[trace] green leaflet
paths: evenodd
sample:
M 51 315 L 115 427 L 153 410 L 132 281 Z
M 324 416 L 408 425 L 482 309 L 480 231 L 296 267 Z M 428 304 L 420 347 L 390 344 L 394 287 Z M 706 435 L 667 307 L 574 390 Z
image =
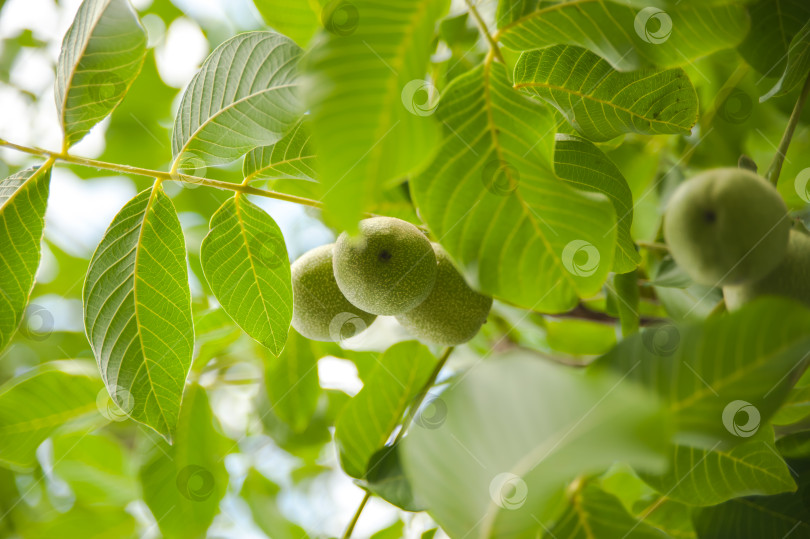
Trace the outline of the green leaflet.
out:
M 50 163 L 21 171 L 5 179 L 0 182 L 0 353 L 5 349 L 21 322 L 34 285 L 36 272 L 40 262 L 45 213 L 47 204 L 51 174 Z
M 224 42 L 211 53 L 184 92 L 176 118 L 172 135 L 172 150 L 177 170 L 199 167 L 202 162 L 208 165 L 225 163 L 235 160 L 254 148 L 275 143 L 295 124 L 303 112 L 297 98 L 297 65 L 303 51 L 290 39 L 274 32 L 260 31 L 240 34 Z
M 292 289 L 290 267 L 286 246 L 280 229 L 271 216 L 249 201 L 246 196 L 238 194 L 225 201 L 211 219 L 210 231 L 201 244 L 200 250 L 202 267 L 213 292 L 222 307 L 247 334 L 265 346 L 276 356 L 280 353 L 286 341 L 292 315 Z
M 554 165 L 556 174 L 571 186 L 586 191 L 601 193 L 608 197 L 613 205 L 618 221 L 616 228 L 617 239 L 612 270 L 618 273 L 626 273 L 636 269 L 641 259 L 630 233 L 633 219 L 633 197 L 625 178 L 613 162 L 593 143 L 572 135 L 557 134 L 554 156 Z
M 190 369 L 194 339 L 184 237 L 174 206 L 160 187 L 144 190 L 125 205 L 108 228 L 89 265 L 83 292 L 85 330 L 107 388 L 115 403 L 132 418 L 151 427 L 170 441 L 177 422 L 186 377 Z
M 243 174 L 246 180 L 270 179 L 285 178 L 316 181 L 316 173 L 314 169 L 315 159 L 314 151 L 310 142 L 311 136 L 308 120 L 302 120 L 276 144 L 260 147 L 250 151 L 245 157 L 243 165 Z
M 628 383 L 641 384 L 659 395 L 676 418 L 680 440 L 694 447 L 714 449 L 719 442 L 732 446 L 746 441 L 778 408 L 805 367 L 806 354 L 810 339 L 806 330 L 810 325 L 810 311 L 798 303 L 786 299 L 766 298 L 752 302 L 736 312 L 720 318 L 711 318 L 699 323 L 651 327 L 622 341 L 612 351 L 598 359 L 590 368 L 593 372 L 608 369 L 626 376 Z
M 810 512 L 807 501 L 810 490 L 810 477 L 807 460 L 793 460 L 790 469 L 797 474 L 798 492 L 770 496 L 755 496 L 733 499 L 718 505 L 702 508 L 695 513 L 694 522 L 698 537 L 733 537 L 737 539 L 759 539 L 765 537 L 806 537 L 810 535 Z
M 681 68 L 666 70 L 644 69 L 626 73 L 614 70 L 607 61 L 583 48 L 563 45 L 555 45 L 544 49 L 522 53 L 517 63 L 514 76 L 515 87 L 552 105 L 586 138 L 596 141 L 606 141 L 624 133 L 633 132 L 645 134 L 688 134 L 698 120 L 698 100 L 696 92 L 685 72 Z
M 568 507 L 549 531 L 550 536 L 559 539 L 590 539 L 594 538 L 615 539 L 663 539 L 666 535 L 649 524 L 631 516 L 616 497 L 604 491 L 592 482 L 587 482 L 570 495 Z
M 605 471 L 614 461 L 626 462 L 640 469 L 663 470 L 663 455 L 669 439 L 669 420 L 654 398 L 637 388 L 622 387 L 610 376 L 585 377 L 524 352 L 494 358 L 478 363 L 438 396 L 447 411 L 442 424 L 431 423 L 411 429 L 402 442 L 402 462 L 415 492 L 423 499 L 431 515 L 451 537 L 532 537 L 555 520 L 566 485 L 577 476 Z
M 731 448 L 718 447 L 713 450 L 706 450 L 676 445 L 670 449 L 670 469 L 663 475 L 641 474 L 642 478 L 651 486 L 671 499 L 693 506 L 706 506 L 719 504 L 731 499 L 754 494 L 769 495 L 796 490 L 796 485 L 786 464 L 775 448 L 772 429 L 768 428 L 756 438 Z
M 178 422 L 175 443 L 171 446 L 158 439 L 139 472 L 139 476 L 144 500 L 157 521 L 161 532 L 166 537 L 203 537 L 219 510 L 219 503 L 227 491 L 229 476 L 225 466 L 224 458 L 233 445 L 220 432 L 220 428 L 211 410 L 205 390 L 197 384 L 189 385 Z
M 620 71 L 632 71 L 645 65 L 672 66 L 683 65 L 693 59 L 738 44 L 749 30 L 749 20 L 745 7 L 738 5 L 708 5 L 704 2 L 680 2 L 668 7 L 664 11 L 645 2 L 636 2 L 639 7 L 631 7 L 627 2 L 606 0 L 575 0 L 545 6 L 501 28 L 496 37 L 505 47 L 515 50 L 533 50 L 560 43 L 584 47 L 599 55 Z
M 494 63 L 481 66 L 454 80 L 444 92 L 436 117 L 446 126 L 443 141 L 435 158 L 423 172 L 411 180 L 411 191 L 420 214 L 438 240 L 452 256 L 471 281 L 484 292 L 523 307 L 546 312 L 562 312 L 571 309 L 581 297 L 591 296 L 599 291 L 612 266 L 616 242 L 616 213 L 610 201 L 601 196 L 572 189 L 556 178 L 553 171 L 555 121 L 547 108 L 514 91 L 502 64 Z
M 29 469 L 36 466 L 36 448 L 47 438 L 59 429 L 66 430 L 88 420 L 101 419 L 97 405 L 98 394 L 105 389 L 92 363 L 78 360 L 46 362 L 23 375 L 15 378 L 0 387 L 0 463 L 14 468 Z
M 352 477 L 363 478 L 372 455 L 384 446 L 408 406 L 427 381 L 437 361 L 425 346 L 415 341 L 407 341 L 392 346 L 380 357 L 378 365 L 359 393 L 347 403 L 336 422 L 335 438 L 342 467 Z
M 122 100 L 140 71 L 146 54 L 147 35 L 135 12 L 127 0 L 84 0 L 80 6 L 73 23 L 65 35 L 57 66 L 55 97 L 65 139 L 65 147 L 69 147 L 83 138 L 89 130 L 116 108 Z
M 407 175 L 419 169 L 434 150 L 438 129 L 431 115 L 435 106 L 432 86 L 424 81 L 432 48 L 435 23 L 447 10 L 448 0 L 389 0 L 383 3 L 373 0 L 355 0 L 343 3 L 351 6 L 353 16 L 342 26 L 336 26 L 335 18 L 324 23 L 329 31 L 308 55 L 304 91 L 307 108 L 311 111 L 313 143 L 318 153 L 318 169 L 324 188 L 326 208 L 335 225 L 345 229 L 354 229 L 363 211 L 369 209 L 383 188 L 399 182 Z M 338 7 L 335 15 L 350 16 Z M 423 94 L 428 101 L 424 103 L 418 97 Z

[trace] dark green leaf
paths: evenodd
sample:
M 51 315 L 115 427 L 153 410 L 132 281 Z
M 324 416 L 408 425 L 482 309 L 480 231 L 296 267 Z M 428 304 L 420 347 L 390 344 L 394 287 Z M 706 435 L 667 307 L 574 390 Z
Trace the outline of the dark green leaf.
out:
M 409 481 L 405 475 L 400 460 L 400 450 L 399 445 L 385 447 L 377 452 L 371 457 L 365 477 L 369 490 L 379 497 L 400 508 L 407 511 L 423 511 L 428 508 L 415 497 Z
M 594 144 L 577 136 L 557 134 L 554 156 L 554 165 L 556 174 L 567 183 L 575 188 L 590 192 L 601 193 L 608 197 L 613 205 L 618 221 L 616 229 L 617 240 L 612 271 L 624 273 L 634 270 L 641 259 L 630 234 L 633 217 L 633 197 L 625 178 L 613 162 Z
M 746 38 L 738 47 L 739 52 L 747 62 L 761 73 L 767 76 L 777 76 L 784 72 L 788 52 L 792 39 L 810 17 L 810 4 L 804 0 L 755 0 L 748 8 L 751 18 L 751 28 Z
M 731 448 L 718 447 L 712 450 L 705 450 L 683 446 L 673 446 L 670 452 L 670 470 L 664 475 L 641 474 L 642 478 L 659 492 L 666 494 L 667 498 L 690 505 L 702 506 L 715 505 L 739 497 L 755 494 L 763 495 L 776 494 L 795 490 L 796 485 L 786 464 L 775 448 L 772 429 L 766 428 L 754 439 Z
M 447 128 L 438 155 L 425 171 L 412 180 L 411 187 L 417 207 L 433 233 L 474 283 L 484 292 L 523 307 L 546 312 L 562 312 L 573 308 L 579 296 L 588 297 L 599 291 L 612 265 L 616 241 L 615 212 L 611 203 L 603 197 L 578 191 L 561 183 L 553 171 L 554 133 L 555 119 L 545 107 L 513 91 L 502 63 L 481 66 L 454 80 L 444 93 L 437 115 Z
M 412 400 L 427 381 L 435 366 L 436 359 L 425 346 L 415 341 L 406 341 L 392 346 L 379 358 L 379 364 L 361 390 L 344 408 L 336 423 L 335 439 L 343 469 L 351 476 L 357 478 L 364 477 L 371 458 L 388 440 Z
M 607 61 L 583 48 L 563 45 L 556 45 L 544 49 L 523 53 L 515 67 L 515 87 L 552 105 L 585 137 L 595 141 L 605 141 L 628 132 L 647 134 L 689 134 L 698 117 L 698 102 L 697 95 L 686 73 L 681 69 L 660 70 L 643 69 L 627 73 L 614 70 Z
M 650 525 L 635 518 L 628 513 L 616 497 L 604 491 L 592 482 L 588 482 L 575 490 L 569 497 L 569 504 L 564 513 L 547 533 L 558 539 L 624 538 L 629 539 L 663 539 L 666 535 Z
M 801 86 L 807 78 L 810 71 L 810 19 L 805 24 L 793 38 L 788 49 L 786 66 L 779 79 L 771 89 L 765 95 L 760 98 L 760 101 L 764 101 L 772 97 L 777 96 L 784 95 Z
M 501 43 L 513 50 L 534 50 L 559 43 L 584 47 L 604 58 L 619 71 L 631 71 L 646 65 L 673 66 L 686 64 L 693 59 L 738 44 L 748 31 L 749 21 L 744 5 L 708 5 L 696 2 L 684 2 L 675 4 L 665 10 L 652 6 L 634 8 L 626 3 L 602 0 L 579 0 L 575 2 L 549 4 L 503 27 L 497 34 Z
M 767 298 L 753 302 L 742 309 L 725 317 L 708 319 L 703 323 L 651 327 L 621 342 L 615 349 L 598 360 L 590 369 L 595 370 L 609 369 L 626 376 L 627 380 L 641 384 L 657 393 L 676 417 L 680 437 L 696 447 L 715 448 L 719 442 L 735 444 L 745 441 L 774 413 L 805 366 L 804 360 L 810 340 L 807 330 L 810 325 L 810 311 L 797 303 L 783 299 Z

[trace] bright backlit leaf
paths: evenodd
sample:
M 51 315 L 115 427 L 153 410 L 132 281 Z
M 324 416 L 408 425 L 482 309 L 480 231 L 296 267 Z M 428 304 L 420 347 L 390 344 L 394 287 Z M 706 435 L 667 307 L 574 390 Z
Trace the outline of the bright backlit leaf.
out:
M 298 62 L 303 51 L 290 39 L 274 32 L 260 31 L 240 34 L 221 44 L 205 61 L 184 92 L 176 118 L 172 135 L 172 151 L 178 171 L 198 168 L 204 164 L 221 164 L 235 160 L 254 148 L 275 143 L 297 122 L 303 111 L 298 101 Z
M 89 130 L 116 108 L 122 100 L 140 71 L 146 54 L 147 35 L 128 0 L 84 0 L 80 6 L 73 23 L 64 37 L 57 67 L 55 97 L 65 139 L 65 146 L 69 147 L 83 138 Z
M 26 169 L 0 181 L 0 354 L 5 349 L 21 322 L 34 284 L 36 272 L 40 262 L 45 213 L 48 199 L 51 174 L 50 167 L 41 166 Z
M 83 297 L 85 330 L 109 393 L 116 404 L 132 418 L 151 427 L 167 439 L 171 439 L 177 423 L 183 391 L 191 363 L 194 338 L 184 237 L 174 206 L 161 187 L 143 191 L 125 205 L 108 228 L 90 263 L 85 281 Z
M 276 356 L 280 353 L 286 341 L 292 315 L 292 288 L 289 259 L 283 236 L 277 224 L 266 212 L 248 200 L 246 196 L 238 194 L 223 203 L 211 219 L 210 232 L 203 241 L 200 250 L 202 267 L 214 294 L 224 309 L 246 333 L 265 346 Z

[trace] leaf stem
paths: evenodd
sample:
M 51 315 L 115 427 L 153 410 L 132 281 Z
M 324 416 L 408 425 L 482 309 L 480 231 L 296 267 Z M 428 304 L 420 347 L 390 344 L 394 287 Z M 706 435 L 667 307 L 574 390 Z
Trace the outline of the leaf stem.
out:
M 39 148 L 23 146 L 0 139 L 0 146 L 9 148 L 26 153 L 81 166 L 127 174 L 148 177 L 161 181 L 169 180 L 211 187 L 223 190 L 281 200 L 316 208 L 323 208 L 322 203 L 318 201 L 268 190 L 260 189 L 246 185 L 188 175 L 175 172 L 166 172 L 125 165 L 111 163 L 75 156 L 62 152 L 55 152 Z
M 767 172 L 766 177 L 775 187 L 777 185 L 782 166 L 789 146 L 796 128 L 799 122 L 802 110 L 810 92 L 810 75 L 808 75 L 798 99 L 790 116 L 789 121 L 779 145 L 777 152 Z
M 491 50 L 501 63 L 507 64 L 497 43 L 491 34 L 477 9 L 471 0 L 465 0 L 470 12 L 476 20 L 481 30 L 485 36 L 490 46 Z
M 454 348 L 452 346 L 446 348 L 443 353 L 430 376 L 420 391 L 414 399 L 410 407 L 408 414 L 402 424 L 401 428 L 393 442 L 392 445 L 396 445 L 403 437 L 407 428 L 411 423 L 430 389 L 434 384 L 440 372 L 446 363 Z
M 636 244 L 640 247 L 645 249 L 665 252 L 669 252 L 669 247 L 665 244 L 656 242 L 636 241 Z
M 344 539 L 349 539 L 351 536 L 355 526 L 364 508 L 371 496 L 370 492 L 366 491 L 365 495 L 357 509 L 351 521 L 347 527 L 342 537 Z

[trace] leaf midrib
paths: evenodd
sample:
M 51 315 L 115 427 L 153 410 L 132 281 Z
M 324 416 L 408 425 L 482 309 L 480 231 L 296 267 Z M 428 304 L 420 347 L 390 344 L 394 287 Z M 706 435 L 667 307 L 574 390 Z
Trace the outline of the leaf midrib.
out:
M 255 266 L 253 256 L 250 249 L 250 245 L 245 227 L 245 222 L 242 215 L 241 200 L 241 193 L 236 193 L 234 197 L 234 201 L 236 217 L 239 223 L 240 235 L 245 243 L 245 247 L 248 254 L 248 258 L 252 274 L 257 287 L 265 319 L 269 328 L 273 342 L 274 348 L 273 352 L 276 353 L 275 347 L 277 346 L 277 342 L 273 324 L 270 320 L 269 312 L 267 308 L 266 302 Z
M 494 121 L 493 104 L 491 93 L 492 78 L 491 73 L 491 67 L 494 60 L 494 55 L 490 54 L 484 64 L 483 82 L 484 90 L 484 101 L 486 106 L 487 116 L 487 125 L 486 130 L 491 134 L 493 145 L 500 162 L 508 162 L 503 157 L 503 150 L 499 142 L 499 131 Z M 577 287 L 572 275 L 566 271 L 561 259 L 554 250 L 546 236 L 537 224 L 534 213 L 523 198 L 519 193 L 519 189 L 515 189 L 514 194 L 524 211 L 524 215 L 529 221 L 554 262 L 559 274 L 566 280 L 573 290 L 577 291 Z M 510 169 L 506 167 L 507 171 Z
M 597 98 L 595 96 L 571 89 L 547 83 L 533 82 L 527 82 L 525 83 L 517 83 L 512 86 L 519 90 L 523 88 L 547 88 L 545 89 L 560 91 L 564 93 L 576 96 L 584 100 L 590 101 L 622 111 L 633 117 L 647 121 L 651 123 L 664 125 L 676 128 L 682 132 L 689 130 L 680 125 L 668 121 L 649 118 L 612 102 Z
M 143 366 L 149 380 L 150 387 L 149 390 L 155 397 L 155 401 L 161 416 L 165 424 L 169 439 L 171 438 L 171 428 L 168 419 L 155 389 L 155 384 L 152 378 L 148 360 L 146 356 L 146 349 L 144 345 L 139 312 L 139 302 L 137 298 L 137 286 L 139 279 L 138 275 L 139 259 L 141 251 L 141 247 L 145 225 L 153 204 L 158 195 L 160 184 L 156 182 L 153 188 L 143 214 L 137 240 L 135 258 L 133 269 L 133 289 L 134 315 L 136 319 L 137 334 L 143 357 Z M 144 404 L 144 413 L 146 413 L 146 409 Z
M 67 77 L 63 96 L 62 94 L 60 117 L 63 134 L 63 144 L 67 145 L 69 142 L 66 129 L 67 127 L 66 108 L 68 96 L 70 90 L 79 65 L 77 62 L 72 64 L 69 77 Z M 105 0 L 103 9 L 100 10 L 98 18 L 94 19 L 89 31 L 88 36 L 81 49 L 80 53 L 77 58 L 81 59 L 85 54 L 92 38 L 93 32 L 109 6 L 112 0 Z
M 223 108 L 217 111 L 198 126 L 190 135 L 176 155 L 174 165 L 179 164 L 179 159 L 188 149 L 190 145 L 205 128 L 226 112 L 248 100 L 267 93 L 283 89 L 297 87 L 299 84 L 298 77 L 293 77 L 293 83 L 274 86 L 269 88 L 265 88 L 257 92 L 249 94 L 227 105 Z M 274 76 L 284 69 L 290 63 L 299 60 L 302 55 L 302 51 L 300 50 L 288 59 L 276 69 L 273 75 Z M 279 43 L 273 50 L 284 45 L 284 43 Z M 196 76 L 198 78 L 203 71 L 199 71 Z M 259 43 L 264 42 L 267 38 L 263 38 Z M 218 57 L 217 62 L 220 62 Z

